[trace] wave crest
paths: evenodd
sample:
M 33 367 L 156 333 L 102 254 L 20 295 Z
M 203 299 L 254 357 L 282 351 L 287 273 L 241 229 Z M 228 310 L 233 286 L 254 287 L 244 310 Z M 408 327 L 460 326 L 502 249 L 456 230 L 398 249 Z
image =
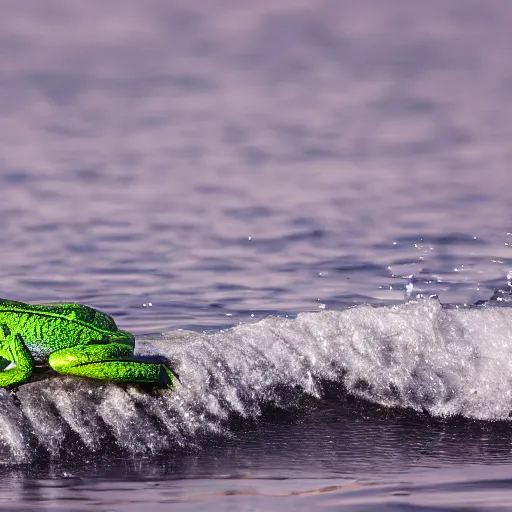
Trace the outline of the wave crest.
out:
M 436 300 L 426 300 L 388 307 L 361 306 L 346 310 L 303 313 L 294 319 L 273 317 L 213 333 L 177 332 L 136 340 L 139 355 L 157 355 L 169 359 L 182 379 L 173 391 L 163 390 L 148 393 L 136 387 L 71 377 L 55 377 L 25 384 L 14 391 L 0 390 L 0 450 L 5 461 L 26 461 L 39 456 L 55 457 L 83 452 L 100 454 L 107 444 L 121 453 L 154 455 L 193 444 L 204 436 L 227 434 L 234 418 L 255 419 L 269 406 L 289 411 L 299 410 L 306 398 L 323 399 L 325 383 L 336 383 L 349 394 L 385 407 L 410 408 L 437 416 L 460 416 L 485 420 L 508 420 L 512 405 L 512 343 L 511 310 L 507 308 L 445 308 Z

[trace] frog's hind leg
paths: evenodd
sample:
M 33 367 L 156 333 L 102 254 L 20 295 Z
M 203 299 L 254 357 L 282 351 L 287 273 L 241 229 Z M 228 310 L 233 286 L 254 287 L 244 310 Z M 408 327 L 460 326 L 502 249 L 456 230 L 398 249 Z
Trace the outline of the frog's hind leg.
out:
M 169 369 L 163 364 L 157 363 L 138 362 L 133 360 L 133 350 L 129 345 L 114 343 L 94 344 L 62 349 L 51 354 L 49 358 L 49 364 L 56 371 L 60 373 L 81 376 L 96 379 L 102 379 L 153 385 L 169 389 L 173 384 L 173 376 Z
M 33 374 L 34 365 L 32 357 L 22 338 L 19 334 L 13 334 L 4 326 L 0 326 L 0 366 L 2 369 L 0 372 L 0 387 L 6 387 L 11 385 L 20 384 L 26 381 Z

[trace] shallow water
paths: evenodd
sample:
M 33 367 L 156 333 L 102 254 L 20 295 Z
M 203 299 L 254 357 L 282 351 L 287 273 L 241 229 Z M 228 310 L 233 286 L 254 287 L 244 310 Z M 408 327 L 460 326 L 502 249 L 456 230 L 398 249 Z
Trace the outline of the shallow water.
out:
M 29 302 L 78 300 L 113 314 L 121 327 L 136 333 L 140 353 L 166 356 L 178 368 L 182 382 L 173 394 L 145 394 L 134 388 L 67 378 L 45 378 L 0 394 L 0 451 L 5 468 L 0 497 L 2 507 L 92 510 L 162 509 L 170 505 L 188 510 L 337 508 L 368 509 L 501 509 L 510 501 L 511 313 L 498 302 L 480 309 L 442 308 L 434 299 L 404 304 L 406 293 L 438 296 L 444 305 L 472 304 L 504 286 L 512 266 L 509 181 L 511 156 L 510 59 L 512 8 L 506 2 L 477 0 L 412 3 L 407 0 L 324 1 L 290 0 L 274 3 L 122 1 L 81 3 L 4 1 L 0 23 L 0 236 L 0 296 Z
M 3 507 L 11 506 L 13 510 L 47 509 L 52 510 L 138 510 L 142 507 L 152 511 L 166 510 L 171 506 L 179 510 L 277 509 L 298 510 L 314 509 L 383 510 L 462 510 L 508 510 L 510 499 L 510 425 L 503 423 L 467 422 L 456 420 L 438 420 L 405 412 L 369 408 L 356 401 L 337 401 L 301 412 L 300 418 L 290 416 L 264 420 L 233 432 L 232 437 L 192 453 L 175 453 L 172 457 L 105 461 L 85 458 L 74 464 L 52 463 L 48 465 L 10 466 L 3 469 L 0 489 Z

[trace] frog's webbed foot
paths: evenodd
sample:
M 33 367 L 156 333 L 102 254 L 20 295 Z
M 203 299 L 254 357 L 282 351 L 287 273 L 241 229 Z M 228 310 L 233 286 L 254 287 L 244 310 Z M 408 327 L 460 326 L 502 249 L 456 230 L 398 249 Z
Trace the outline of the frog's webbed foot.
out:
M 34 369 L 34 365 L 32 357 L 22 338 L 19 334 L 12 334 L 6 326 L 0 326 L 0 387 L 5 387 L 25 382 L 31 375 Z
M 62 349 L 51 354 L 49 358 L 49 364 L 56 371 L 60 373 L 87 377 L 95 379 L 103 379 L 144 384 L 149 384 L 169 389 L 173 384 L 173 375 L 166 365 L 159 363 L 140 362 L 133 360 L 133 349 L 128 345 L 117 343 L 95 344 Z

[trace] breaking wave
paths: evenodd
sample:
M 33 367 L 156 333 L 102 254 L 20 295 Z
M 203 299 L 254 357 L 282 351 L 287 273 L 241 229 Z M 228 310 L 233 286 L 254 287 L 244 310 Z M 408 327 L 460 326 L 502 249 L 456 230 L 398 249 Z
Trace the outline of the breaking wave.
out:
M 512 311 L 509 307 L 445 308 L 435 299 L 408 302 L 397 306 L 361 306 L 343 311 L 327 311 L 300 314 L 294 319 L 275 317 L 211 333 L 180 331 L 136 340 L 139 355 L 158 355 L 171 361 L 181 380 L 172 391 L 164 390 L 148 392 L 136 387 L 72 377 L 56 376 L 28 383 L 15 390 L 0 390 L 0 456 L 4 462 L 26 462 L 38 457 L 54 457 L 80 453 L 101 454 L 106 446 L 128 455 L 156 455 L 193 444 L 205 436 L 228 434 L 234 419 L 256 419 L 269 407 L 300 413 L 305 400 L 325 398 L 326 384 L 334 384 L 348 394 L 384 407 L 408 408 L 440 417 L 458 416 L 483 420 L 508 420 L 512 409 Z

